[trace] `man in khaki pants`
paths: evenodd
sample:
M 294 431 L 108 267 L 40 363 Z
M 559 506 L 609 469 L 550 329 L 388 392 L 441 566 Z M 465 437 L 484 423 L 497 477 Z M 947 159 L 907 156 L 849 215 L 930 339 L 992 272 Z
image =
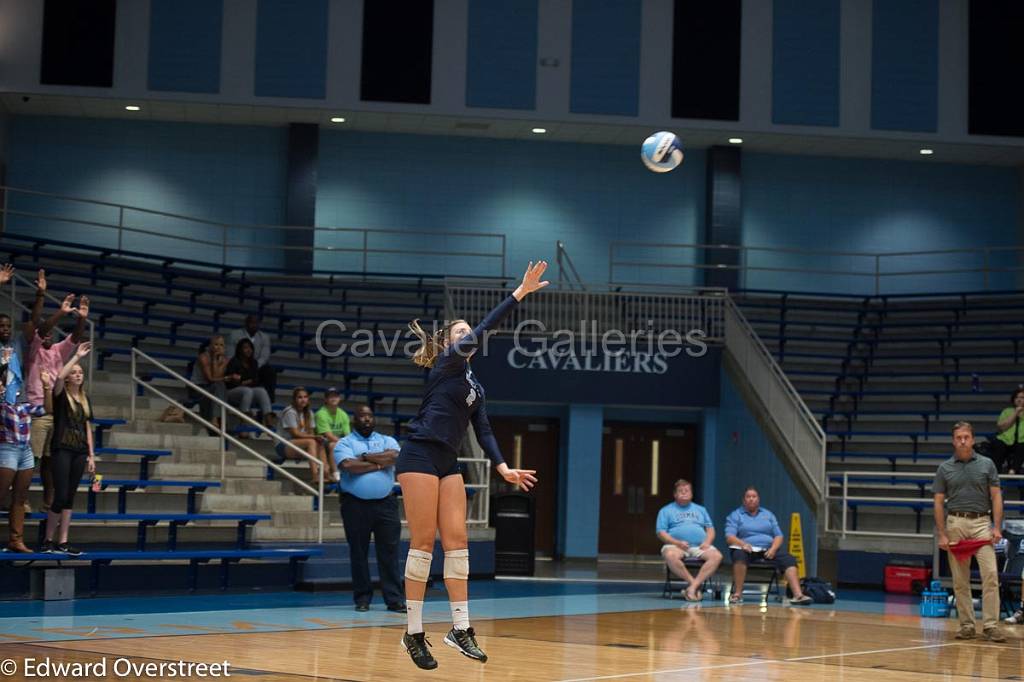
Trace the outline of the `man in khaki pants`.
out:
M 974 433 L 971 423 L 960 421 L 955 424 L 952 431 L 955 454 L 939 466 L 933 483 L 935 523 L 939 547 L 948 551 L 951 545 L 966 540 L 990 540 L 978 549 L 976 555 L 982 582 L 983 639 L 995 642 L 1005 642 L 1007 638 L 998 630 L 999 602 L 998 570 L 993 544 L 1001 540 L 1003 505 L 997 469 L 991 459 L 974 453 Z M 950 550 L 949 558 L 960 622 L 956 638 L 966 640 L 977 636 L 971 588 L 970 556 L 959 562 Z

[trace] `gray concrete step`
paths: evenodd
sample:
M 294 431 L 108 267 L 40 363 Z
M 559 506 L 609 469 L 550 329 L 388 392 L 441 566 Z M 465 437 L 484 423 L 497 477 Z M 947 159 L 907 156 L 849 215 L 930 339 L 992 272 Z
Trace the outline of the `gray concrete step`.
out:
M 205 513 L 258 512 L 264 513 L 290 511 L 303 511 L 311 509 L 312 503 L 312 498 L 306 497 L 283 495 L 263 495 L 227 494 L 220 492 L 211 492 L 204 495 L 200 510 Z

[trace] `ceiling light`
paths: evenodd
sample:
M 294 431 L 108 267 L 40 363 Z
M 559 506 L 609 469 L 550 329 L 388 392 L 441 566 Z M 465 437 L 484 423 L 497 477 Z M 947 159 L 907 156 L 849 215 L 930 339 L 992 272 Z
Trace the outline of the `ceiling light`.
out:
M 931 155 L 935 152 L 932 149 L 928 148 L 923 148 L 918 151 L 922 155 Z
M 128 111 L 140 111 L 141 107 L 140 107 L 136 105 L 126 105 L 125 108 Z
M 544 128 L 536 127 L 531 129 L 534 134 L 544 134 L 548 131 Z
M 343 123 L 347 120 L 343 117 L 333 117 L 329 120 L 333 123 Z
M 729 144 L 742 144 L 743 140 L 742 138 L 737 137 L 733 137 L 728 139 Z

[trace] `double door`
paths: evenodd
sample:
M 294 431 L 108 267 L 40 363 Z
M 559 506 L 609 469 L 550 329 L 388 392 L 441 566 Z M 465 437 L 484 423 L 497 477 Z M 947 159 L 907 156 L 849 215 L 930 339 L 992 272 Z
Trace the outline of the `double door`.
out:
M 681 478 L 694 481 L 696 454 L 696 427 L 624 422 L 605 422 L 601 458 L 601 488 L 599 553 L 615 555 L 659 555 L 661 544 L 655 534 L 656 517 L 661 507 L 672 501 L 674 482 Z

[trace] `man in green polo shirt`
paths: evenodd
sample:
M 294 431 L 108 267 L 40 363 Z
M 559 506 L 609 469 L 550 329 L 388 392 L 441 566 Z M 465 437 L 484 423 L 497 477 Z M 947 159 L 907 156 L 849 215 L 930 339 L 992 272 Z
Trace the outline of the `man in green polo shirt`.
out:
M 331 453 L 339 440 L 348 435 L 351 431 L 349 414 L 340 406 L 341 396 L 337 389 L 332 387 L 325 391 L 325 402 L 316 412 L 314 416 L 316 433 L 324 439 L 324 444 L 327 452 Z M 335 471 L 334 476 L 337 481 L 341 473 Z
M 938 467 L 933 484 L 935 524 L 939 547 L 948 551 L 960 623 L 956 638 L 965 640 L 977 637 L 975 617 L 972 598 L 969 554 L 962 560 L 957 559 L 951 547 L 963 541 L 984 540 L 990 541 L 978 548 L 976 554 L 982 585 L 983 639 L 995 642 L 1005 642 L 1006 638 L 998 629 L 999 603 L 998 569 L 993 545 L 1000 540 L 1003 508 L 998 472 L 991 459 L 974 453 L 974 433 L 971 423 L 960 421 L 955 424 L 952 431 L 955 455 Z

